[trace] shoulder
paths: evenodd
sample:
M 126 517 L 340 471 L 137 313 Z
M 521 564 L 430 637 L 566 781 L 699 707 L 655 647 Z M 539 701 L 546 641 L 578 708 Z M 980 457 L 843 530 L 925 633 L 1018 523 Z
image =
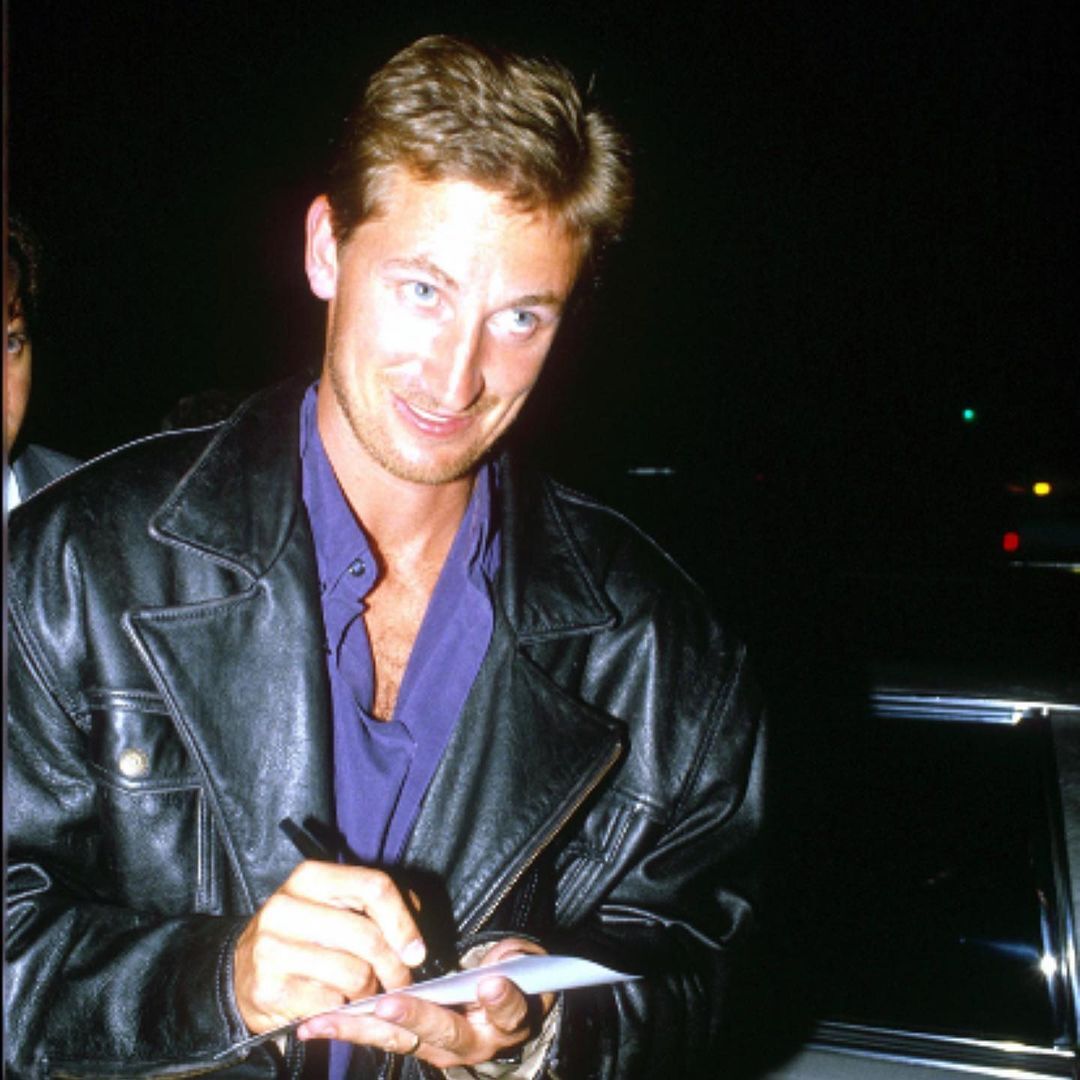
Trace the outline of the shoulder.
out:
M 274 562 L 295 521 L 299 400 L 303 390 L 290 382 L 252 396 L 228 419 L 205 427 L 155 434 L 112 451 L 75 469 L 15 510 L 9 519 L 9 564 L 13 593 L 33 595 L 42 606 L 49 597 L 69 596 L 75 605 L 91 595 L 118 605 L 185 603 L 222 583 L 221 573 L 251 579 Z
M 214 478 L 241 476 L 252 463 L 258 464 L 264 457 L 279 457 L 295 426 L 300 390 L 293 380 L 250 397 L 227 419 L 201 427 L 154 434 L 123 445 L 72 469 L 11 514 L 11 543 L 15 552 L 49 538 L 93 536 L 100 551 L 105 537 L 134 542 L 146 536 L 149 518 L 181 487 L 190 487 L 193 475 L 209 462 L 215 462 Z M 218 509 L 227 502 L 226 492 L 202 490 L 214 486 L 210 480 L 195 485 L 198 494 L 217 499 Z
M 520 569 L 528 599 L 520 606 L 526 626 L 535 626 L 539 609 L 553 633 L 526 637 L 530 655 L 561 687 L 625 726 L 629 749 L 619 782 L 623 791 L 648 792 L 661 804 L 677 799 L 689 789 L 746 776 L 760 730 L 764 706 L 757 683 L 748 665 L 745 645 L 728 617 L 667 552 L 616 509 L 543 476 L 526 481 L 532 513 L 525 543 L 529 559 Z M 661 775 L 670 783 L 657 785 Z
M 18 483 L 24 501 L 40 489 L 72 470 L 79 464 L 77 459 L 66 454 L 35 444 L 28 444 L 18 455 L 12 464 Z
M 123 522 L 129 523 L 141 508 L 150 513 L 197 457 L 211 437 L 210 430 L 150 436 L 113 450 L 82 464 L 73 461 L 72 467 L 11 513 L 10 540 L 12 557 L 16 562 L 25 545 L 40 543 L 47 535 L 91 530 L 99 535 Z
M 171 576 L 158 569 L 168 550 L 152 541 L 150 525 L 152 515 L 207 443 L 208 433 L 155 436 L 124 446 L 73 470 L 12 511 L 8 524 L 8 614 L 20 636 L 74 641 L 87 635 L 89 620 L 100 630 L 105 623 L 115 629 L 121 612 L 145 596 L 156 600 L 157 590 L 145 590 L 147 581 L 169 582 Z
M 505 589 L 510 619 L 522 640 L 553 640 L 584 633 L 592 641 L 594 652 L 647 650 L 665 654 L 680 653 L 687 660 L 730 653 L 737 647 L 724 619 L 706 594 L 669 554 L 617 509 L 541 474 L 519 467 L 511 460 L 503 472 Z
M 631 610 L 658 604 L 682 606 L 701 612 L 709 607 L 709 601 L 699 586 L 672 556 L 622 512 L 594 497 L 571 488 L 548 476 L 538 478 L 546 513 L 561 522 L 578 551 L 586 569 L 624 616 Z

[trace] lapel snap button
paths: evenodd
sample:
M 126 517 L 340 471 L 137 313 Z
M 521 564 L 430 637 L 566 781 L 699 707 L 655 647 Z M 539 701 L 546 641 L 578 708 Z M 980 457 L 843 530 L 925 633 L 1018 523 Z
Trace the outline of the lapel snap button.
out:
M 138 779 L 146 776 L 150 770 L 150 760 L 146 752 L 137 748 L 127 748 L 121 752 L 118 761 L 118 766 L 122 775 L 129 779 Z

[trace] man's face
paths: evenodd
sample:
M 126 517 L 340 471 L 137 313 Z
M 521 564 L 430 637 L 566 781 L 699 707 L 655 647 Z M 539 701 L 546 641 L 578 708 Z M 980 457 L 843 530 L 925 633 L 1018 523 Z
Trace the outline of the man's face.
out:
M 19 295 L 8 290 L 5 307 L 7 313 L 4 362 L 4 443 L 5 455 L 10 453 L 23 421 L 30 395 L 32 354 L 27 325 Z
M 540 373 L 581 264 L 582 246 L 553 214 L 519 212 L 499 194 L 465 181 L 420 182 L 403 171 L 393 171 L 385 188 L 381 214 L 359 226 L 342 247 L 333 242 L 327 203 L 319 198 L 309 211 L 307 268 L 313 292 L 329 301 L 328 336 L 318 411 L 320 431 L 337 467 L 345 459 L 358 476 L 377 468 L 382 476 L 431 486 L 465 478 L 518 414 Z

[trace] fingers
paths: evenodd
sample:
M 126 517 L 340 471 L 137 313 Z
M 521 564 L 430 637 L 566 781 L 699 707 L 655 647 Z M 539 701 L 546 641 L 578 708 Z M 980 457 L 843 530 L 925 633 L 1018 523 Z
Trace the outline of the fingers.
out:
M 366 978 L 370 973 L 375 979 L 367 991 L 372 994 L 378 986 L 393 990 L 410 983 L 411 979 L 408 969 L 371 916 L 278 892 L 267 902 L 259 918 L 260 939 L 266 943 L 268 959 L 276 955 L 270 950 L 278 943 L 298 943 L 339 954 L 343 960 L 358 959 L 364 962 Z M 338 987 L 350 997 L 365 989 L 365 985 L 355 985 L 351 983 Z M 304 971 L 310 977 L 320 977 L 317 971 Z
M 411 982 L 410 966 L 422 962 L 426 951 L 408 906 L 390 878 L 379 870 L 307 861 L 301 865 L 259 911 L 241 934 L 235 952 L 234 982 L 239 1011 L 252 1032 L 259 1033 L 313 1012 L 333 1008 L 348 1000 L 406 986 Z
M 476 1001 L 462 1010 L 448 1009 L 409 995 L 391 995 L 377 1002 L 371 1014 L 335 1013 L 312 1017 L 297 1028 L 299 1039 L 330 1038 L 371 1046 L 398 1054 L 411 1054 L 440 1069 L 483 1063 L 535 1036 L 554 1002 L 554 995 L 548 994 L 529 1000 L 512 981 L 494 974 L 478 983 Z M 525 939 L 507 938 L 490 949 L 481 962 L 481 967 L 527 953 L 543 954 L 545 949 Z
M 300 1038 L 333 1038 L 372 1046 L 398 1053 L 410 1053 L 438 1068 L 479 1064 L 523 1043 L 538 1032 L 531 1026 L 538 1013 L 529 1009 L 529 1000 L 510 980 L 493 975 L 480 984 L 477 1001 L 462 1011 L 447 1008 L 407 995 L 392 996 L 380 1000 L 372 1013 L 362 1015 L 335 1013 L 313 1018 L 300 1026 L 297 1033 Z
M 476 1064 L 490 1060 L 500 1052 L 524 1042 L 531 1034 L 527 1025 L 528 1010 L 526 999 L 514 984 L 505 979 L 493 977 L 487 989 L 491 1007 L 479 1002 L 461 1012 L 405 995 L 381 999 L 373 1013 L 364 1015 L 336 1013 L 313 1018 L 296 1029 L 300 1039 L 333 1038 L 369 1045 L 397 1053 L 410 1053 L 438 1068 Z
M 284 893 L 365 914 L 378 928 L 382 936 L 404 966 L 414 967 L 423 962 L 426 952 L 423 940 L 408 905 L 391 878 L 381 871 L 364 867 L 347 866 L 309 861 L 300 864 L 282 888 Z
M 485 954 L 479 964 L 480 969 L 521 955 L 546 955 L 546 950 L 535 942 L 521 938 L 510 937 L 501 940 Z M 552 993 L 546 993 L 538 996 L 540 1008 L 540 1023 L 554 1006 L 556 996 Z M 483 1001 L 491 1000 L 484 997 L 484 987 L 488 980 L 484 980 L 478 988 L 478 996 Z
M 482 979 L 477 988 L 477 1002 L 486 1015 L 486 1022 L 490 1027 L 515 1043 L 530 1037 L 528 1000 L 509 979 L 501 977 Z

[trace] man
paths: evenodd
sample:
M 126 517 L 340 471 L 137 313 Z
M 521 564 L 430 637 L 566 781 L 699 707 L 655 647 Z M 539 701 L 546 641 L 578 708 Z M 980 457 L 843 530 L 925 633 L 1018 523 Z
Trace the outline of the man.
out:
M 38 265 L 39 261 L 37 245 L 22 219 L 13 214 L 8 217 L 5 286 L 6 316 L 4 367 L 4 404 L 5 514 L 38 490 L 73 468 L 78 463 L 71 457 L 35 444 L 21 445 L 17 442 L 29 404 L 32 376 L 32 329 L 36 308 Z
M 217 429 L 166 434 L 122 450 L 39 498 L 12 530 L 9 812 L 9 1057 L 17 1075 L 325 1075 L 667 1076 L 714 1068 L 738 946 L 750 928 L 761 793 L 761 723 L 740 650 L 715 624 L 699 594 L 657 549 L 616 515 L 493 452 L 533 388 L 573 292 L 622 223 L 630 193 L 621 140 L 559 67 L 432 37 L 405 49 L 374 76 L 344 135 L 328 192 L 308 210 L 306 264 L 311 288 L 329 307 L 321 381 L 260 394 Z M 432 959 L 473 966 L 540 951 L 586 956 L 644 977 L 628 984 L 528 999 L 506 978 L 481 979 L 474 1004 L 455 1010 L 391 992 L 369 1016 L 331 1012 L 342 1002 L 408 986 Z M 331 845 L 330 857 L 301 859 L 280 825 L 294 837 Z M 249 1039 L 313 1013 L 288 1038 Z

